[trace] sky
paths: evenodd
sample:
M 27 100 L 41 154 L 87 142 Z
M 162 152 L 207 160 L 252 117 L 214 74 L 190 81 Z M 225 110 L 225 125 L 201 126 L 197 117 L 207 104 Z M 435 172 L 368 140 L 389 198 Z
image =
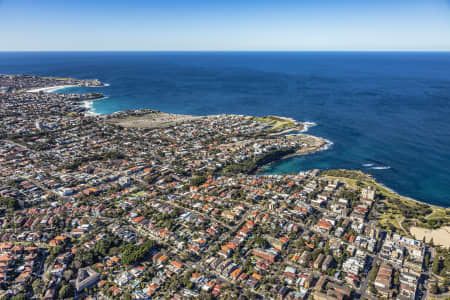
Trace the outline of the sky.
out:
M 0 51 L 124 51 L 128 50 L 147 51 L 193 51 L 198 50 L 213 51 L 355 51 L 450 51 L 450 0 L 226 0 L 222 1 L 210 0 L 22 0 L 0 0 Z

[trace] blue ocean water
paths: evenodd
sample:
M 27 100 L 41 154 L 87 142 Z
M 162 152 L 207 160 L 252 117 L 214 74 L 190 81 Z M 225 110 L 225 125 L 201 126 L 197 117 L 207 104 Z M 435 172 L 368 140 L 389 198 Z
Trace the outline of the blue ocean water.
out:
M 311 128 L 310 133 L 327 138 L 334 143 L 329 150 L 307 156 L 290 158 L 274 164 L 267 169 L 266 173 L 289 173 L 312 168 L 328 169 L 333 168 L 360 169 L 372 174 L 378 180 L 400 193 L 425 202 L 450 207 L 450 53 L 296 52 L 80 52 L 14 53 L 2 52 L 0 56 L 0 73 L 21 73 L 63 77 L 98 78 L 111 86 L 94 90 L 106 93 L 108 99 L 94 102 L 93 109 L 98 113 L 104 114 L 126 109 L 151 108 L 168 112 L 200 115 L 223 113 L 288 116 L 299 120 L 316 122 L 318 126 Z M 77 88 L 73 91 L 93 91 L 89 89 Z

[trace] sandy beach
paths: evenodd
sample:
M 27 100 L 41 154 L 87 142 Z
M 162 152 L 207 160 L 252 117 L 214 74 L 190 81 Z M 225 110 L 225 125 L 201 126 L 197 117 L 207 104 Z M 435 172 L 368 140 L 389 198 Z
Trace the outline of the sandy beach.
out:
M 450 226 L 446 226 L 436 229 L 428 229 L 417 227 L 411 227 L 410 230 L 411 234 L 417 239 L 422 240 L 424 236 L 427 242 L 432 238 L 435 245 L 441 245 L 445 247 L 450 248 Z
M 36 93 L 41 92 L 41 91 L 45 93 L 49 93 L 54 92 L 61 89 L 73 87 L 76 87 L 76 85 L 63 85 L 59 86 L 48 87 L 40 88 L 36 88 L 28 90 L 26 91 L 32 93 Z

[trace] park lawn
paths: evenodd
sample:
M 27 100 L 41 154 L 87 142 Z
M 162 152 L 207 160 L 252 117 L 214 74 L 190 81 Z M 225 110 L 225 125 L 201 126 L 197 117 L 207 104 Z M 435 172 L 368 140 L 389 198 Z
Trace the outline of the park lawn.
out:
M 369 175 L 365 174 L 360 171 L 344 170 L 331 170 L 323 172 L 326 174 L 323 176 L 331 179 L 338 179 L 346 184 L 351 188 L 356 189 L 360 187 L 369 186 L 376 188 L 378 194 L 384 196 L 383 202 L 384 204 L 384 208 L 378 218 L 377 222 L 382 226 L 389 227 L 393 226 L 399 231 L 403 231 L 408 235 L 410 234 L 404 231 L 409 229 L 406 223 L 411 222 L 417 226 L 425 228 L 430 228 L 430 225 L 422 222 L 423 218 L 433 220 L 438 219 L 444 221 L 442 227 L 450 222 L 450 209 L 430 205 L 416 201 L 410 198 L 399 195 L 378 183 Z M 426 209 L 432 209 L 431 213 L 425 216 L 419 215 L 412 217 L 406 217 L 402 210 L 406 210 L 417 212 Z M 328 176 L 327 173 L 333 174 Z M 399 224 L 402 222 L 403 227 Z
M 425 217 L 427 218 L 425 219 L 433 219 L 446 218 L 450 217 L 450 215 L 448 214 L 446 209 L 441 207 L 433 207 L 433 212 Z
M 296 126 L 295 122 L 289 119 L 273 116 L 266 116 L 264 117 L 254 117 L 254 120 L 257 121 L 267 124 L 272 126 L 274 130 L 286 129 L 291 128 Z

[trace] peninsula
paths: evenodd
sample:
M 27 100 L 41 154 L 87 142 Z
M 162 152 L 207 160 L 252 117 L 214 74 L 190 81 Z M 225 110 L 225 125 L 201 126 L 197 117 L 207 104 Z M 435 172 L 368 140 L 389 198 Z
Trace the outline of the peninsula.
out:
M 148 109 L 118 112 L 110 115 L 91 116 L 81 102 L 104 97 L 101 93 L 79 94 L 43 93 L 44 89 L 65 86 L 104 86 L 100 81 L 20 75 L 0 75 L 0 297 L 19 299 L 37 298 L 120 299 L 411 299 L 448 297 L 450 266 L 449 240 L 450 210 L 415 201 L 398 195 L 374 180 L 370 175 L 354 170 L 311 170 L 289 175 L 258 175 L 257 170 L 262 166 L 290 155 L 304 155 L 325 149 L 330 141 L 303 133 L 312 124 L 275 116 L 260 117 L 237 115 L 190 116 L 170 114 Z

